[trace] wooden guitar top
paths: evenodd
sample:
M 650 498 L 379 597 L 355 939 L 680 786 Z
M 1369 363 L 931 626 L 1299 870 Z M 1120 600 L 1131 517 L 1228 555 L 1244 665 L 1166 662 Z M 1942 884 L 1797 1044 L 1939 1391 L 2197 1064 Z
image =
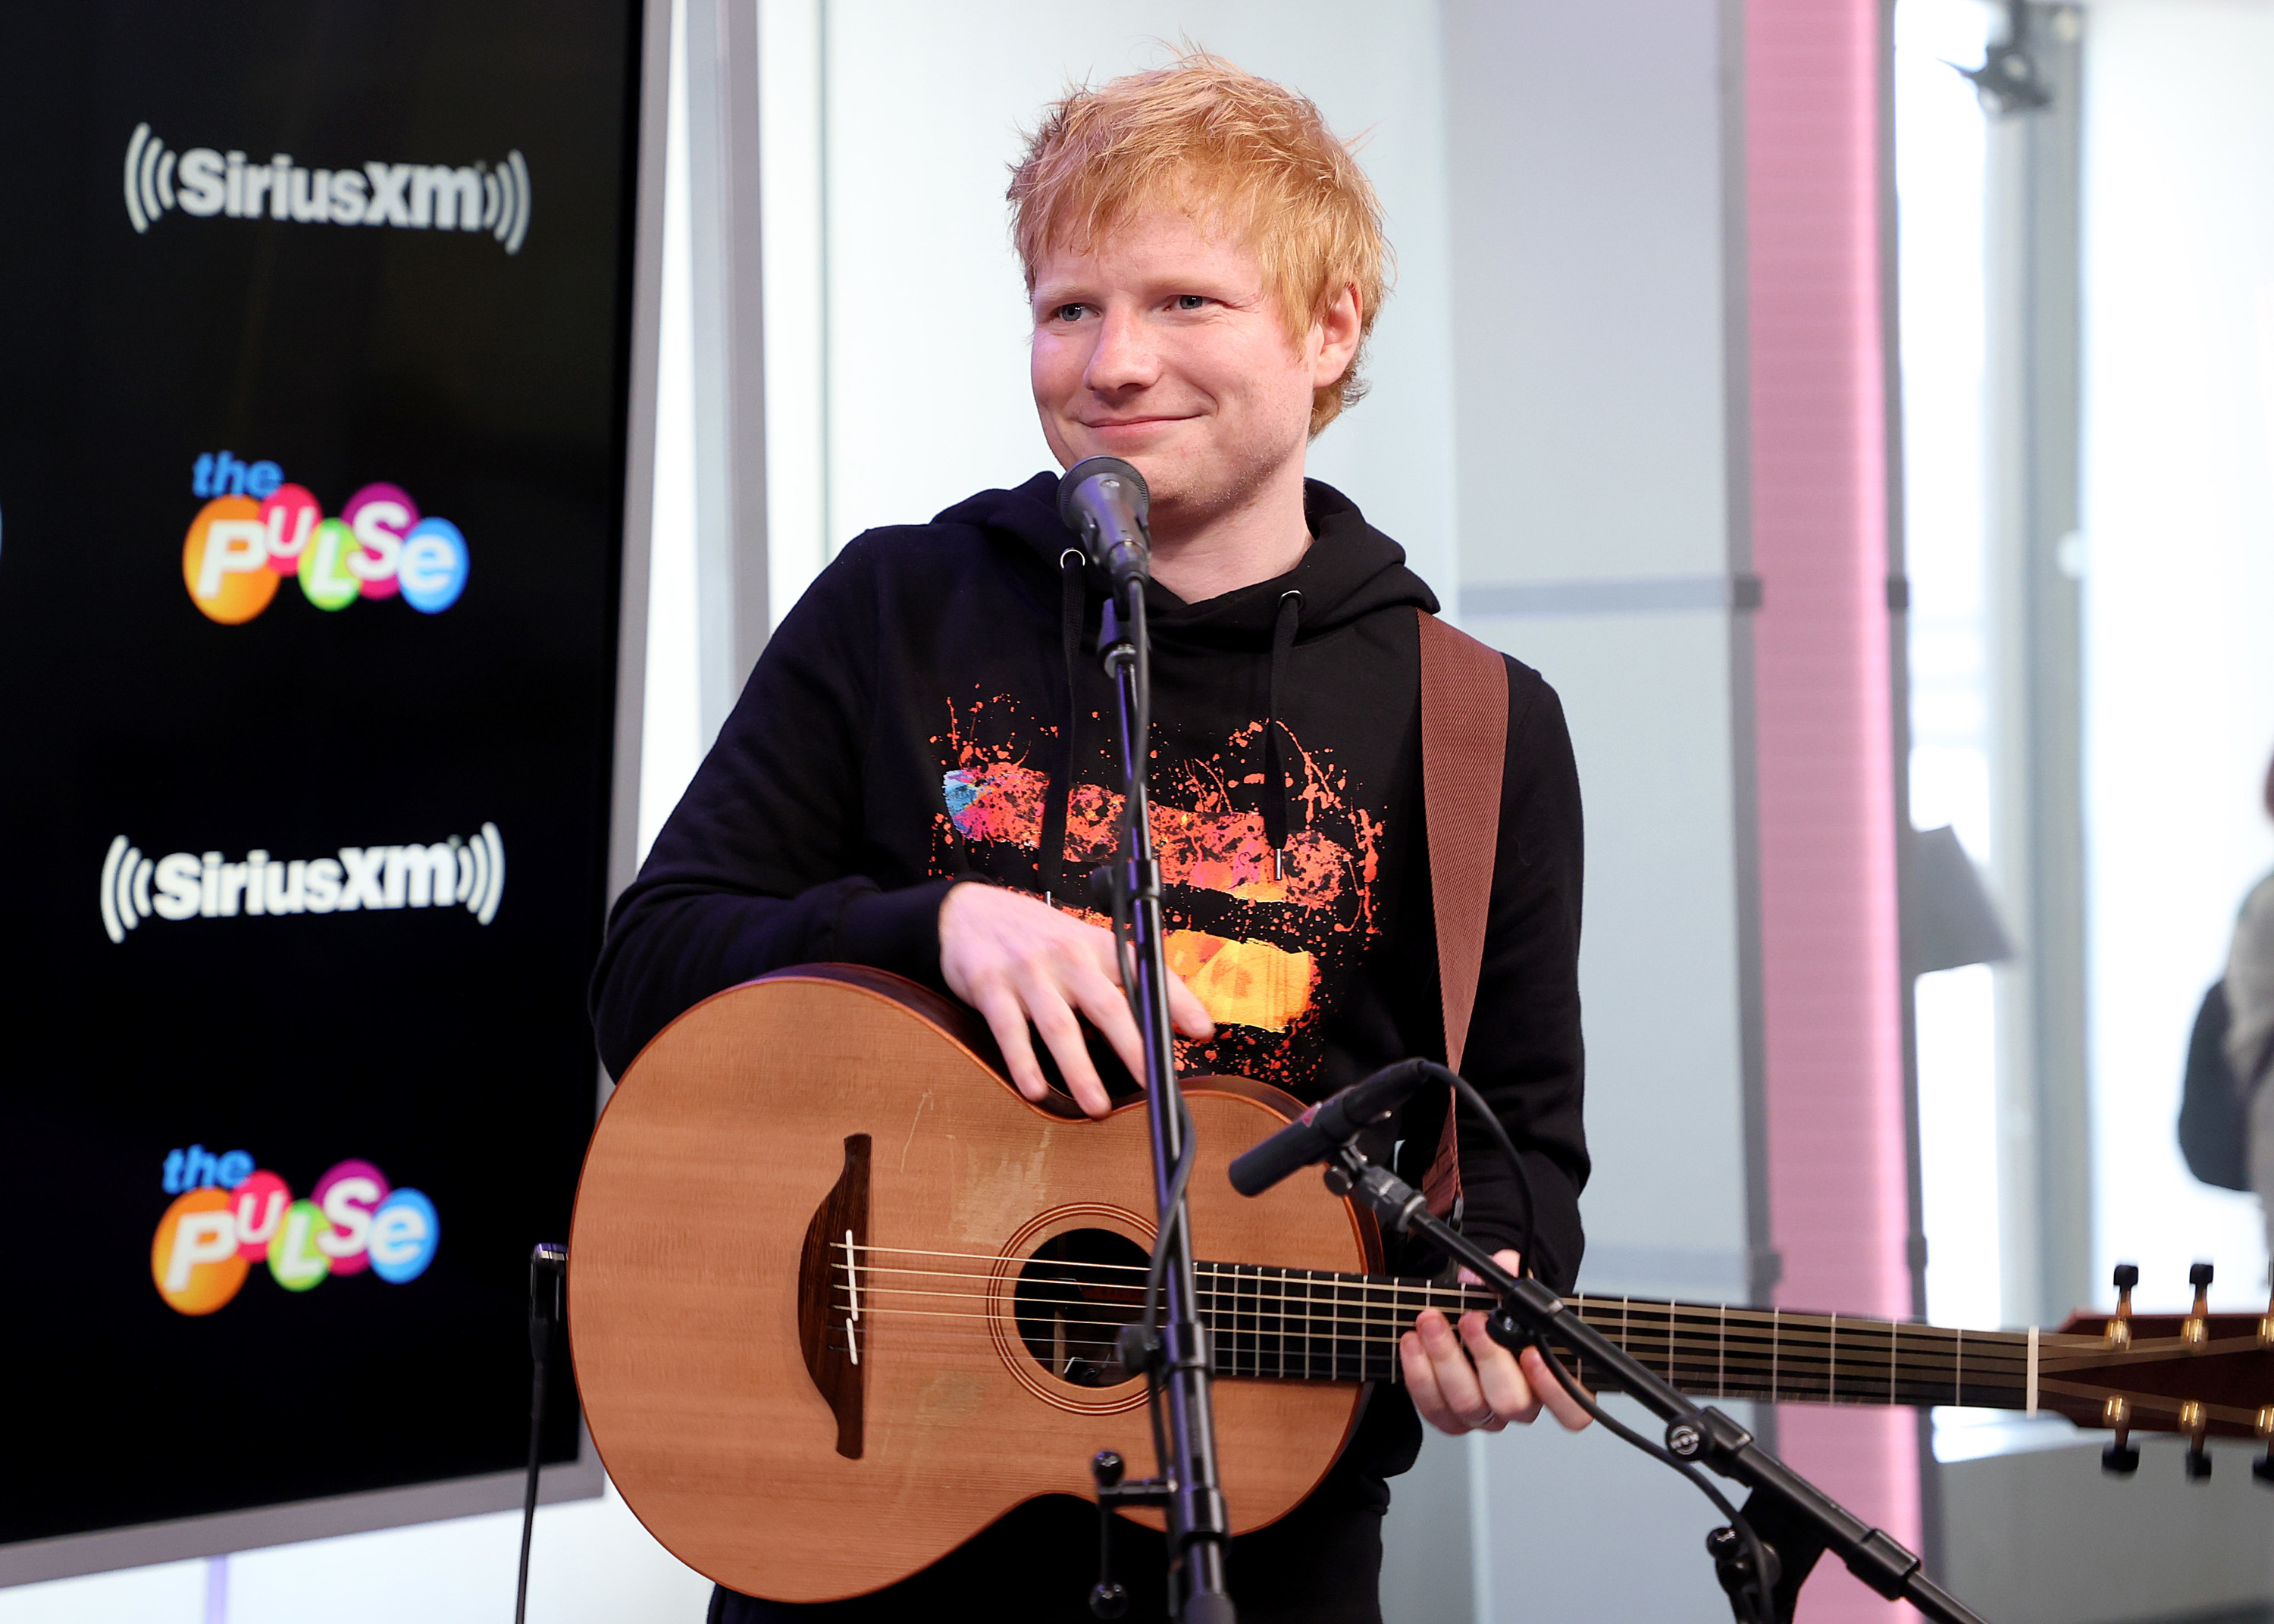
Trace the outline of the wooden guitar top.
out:
M 959 1012 L 897 977 L 841 966 L 804 966 L 719 994 L 672 1023 L 629 1070 L 601 1116 L 581 1178 L 568 1259 L 569 1332 L 586 1417 L 605 1464 L 636 1516 L 680 1560 L 727 1588 L 780 1601 L 817 1601 L 869 1592 L 924 1568 L 1025 1500 L 1050 1492 L 1089 1496 L 1088 1457 L 1113 1447 L 1143 1474 L 1153 1460 L 1142 1383 L 1105 1370 L 1079 1380 L 1086 1307 L 1065 1324 L 1035 1320 L 1036 1252 L 1090 1244 L 1096 1230 L 1148 1247 L 1154 1220 L 1147 1130 L 1141 1104 L 1096 1122 L 1028 1104 L 953 1028 Z M 1198 1157 L 1189 1189 L 1197 1257 L 1344 1273 L 1379 1266 L 1371 1224 L 1303 1178 L 1248 1200 L 1230 1190 L 1226 1163 L 1299 1109 L 1287 1096 L 1240 1079 L 1187 1085 Z M 1239 1532 L 1284 1516 L 1328 1471 L 1354 1423 L 1363 1390 L 1355 1381 L 1218 1380 L 1215 1404 L 1226 1498 Z M 1118 1289 L 1086 1288 L 1089 1302 L 1127 1301 Z

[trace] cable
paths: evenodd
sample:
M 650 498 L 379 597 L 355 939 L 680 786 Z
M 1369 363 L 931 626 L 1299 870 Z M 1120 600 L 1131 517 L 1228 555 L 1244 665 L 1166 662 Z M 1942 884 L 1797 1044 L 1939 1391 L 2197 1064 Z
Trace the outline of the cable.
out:
M 1613 1434 L 1677 1471 L 1706 1496 L 1745 1542 L 1752 1564 L 1753 1582 L 1746 1587 L 1753 1602 L 1751 1610 L 1759 1624 L 1775 1624 L 1763 1544 L 1743 1515 L 1693 1465 L 1676 1457 L 1660 1445 L 1623 1425 L 1602 1408 L 1562 1366 L 1559 1359 L 1542 1346 L 1542 1359 L 1561 1386 L 1588 1415 Z
M 1185 1192 L 1195 1161 L 1195 1138 L 1190 1115 L 1179 1098 L 1179 1136 L 1184 1146 L 1171 1181 L 1164 1213 L 1166 1217 L 1156 1238 L 1149 1262 L 1141 1321 L 1148 1345 L 1156 1339 L 1158 1323 L 1158 1297 L 1165 1277 L 1169 1237 L 1183 1222 Z
M 1528 1172 L 1503 1124 L 1473 1085 L 1457 1072 L 1446 1068 L 1458 1099 L 1469 1105 L 1510 1166 L 1522 1195 L 1524 1213 L 1519 1251 L 1521 1274 L 1527 1277 L 1536 1277 L 1533 1265 L 1536 1216 L 1533 1192 Z M 1455 1147 L 1457 1154 L 1457 1129 Z
M 524 1624 L 534 1519 L 539 1488 L 542 1425 L 545 1410 L 546 1361 L 541 1356 L 535 1364 L 533 1375 L 527 1478 L 518 1561 L 515 1624 Z
M 524 1624 L 534 1519 L 539 1492 L 542 1437 L 546 1410 L 547 1365 L 553 1327 L 565 1318 L 563 1295 L 568 1248 L 557 1243 L 541 1243 L 533 1248 L 531 1259 L 529 1331 L 533 1365 L 527 1477 L 518 1564 L 515 1624 Z
M 1744 1516 L 1694 1466 L 1614 1418 L 1578 1385 L 1548 1349 L 1540 1346 L 1541 1357 L 1561 1386 L 1588 1415 L 1613 1434 L 1679 1472 L 1707 1497 L 1744 1541 L 1751 1560 L 1753 1579 L 1747 1588 L 1751 1611 L 1758 1624 L 1775 1624 L 1763 1545 Z M 1536 1278 L 1533 1263 L 1536 1211 L 1529 1174 L 1503 1124 L 1472 1083 L 1448 1068 L 1457 1098 L 1469 1105 L 1510 1165 L 1522 1194 L 1524 1209 L 1520 1266 L 1523 1275 Z

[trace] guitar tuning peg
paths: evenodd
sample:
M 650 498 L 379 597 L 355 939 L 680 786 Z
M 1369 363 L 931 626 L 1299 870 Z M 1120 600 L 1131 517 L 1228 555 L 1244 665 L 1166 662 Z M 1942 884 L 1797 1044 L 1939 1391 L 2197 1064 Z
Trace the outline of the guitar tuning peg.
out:
M 2138 1282 L 2139 1271 L 2135 1263 L 2119 1263 L 2113 1272 L 2113 1282 L 2120 1294 L 2114 1316 L 2106 1322 L 2105 1339 L 2110 1349 L 2120 1350 L 2129 1348 L 2131 1338 L 2129 1321 L 2132 1312 L 2132 1293 Z
M 2208 1289 L 2214 1277 L 2213 1265 L 2207 1261 L 2197 1261 L 2189 1270 L 2189 1282 L 2196 1289 L 2193 1308 L 2180 1327 L 2180 1339 L 2192 1349 L 2200 1349 L 2208 1342 Z
M 2198 1401 L 2189 1400 L 2182 1403 L 2180 1413 L 2180 1426 L 2188 1436 L 2188 1447 L 2186 1457 L 2185 1470 L 2187 1480 L 2194 1482 L 2206 1481 L 2212 1476 L 2212 1463 L 2204 1444 L 2208 1417 L 2204 1405 Z M 2208 1266 L 2198 1265 L 2199 1268 L 2208 1269 Z
M 2137 1470 L 2140 1462 L 2140 1451 L 2128 1443 L 2129 1405 L 2125 1398 L 2112 1395 L 2105 1400 L 2102 1423 L 2114 1429 L 2115 1440 L 2103 1449 L 2102 1461 L 2104 1470 L 2113 1475 L 2129 1476 Z

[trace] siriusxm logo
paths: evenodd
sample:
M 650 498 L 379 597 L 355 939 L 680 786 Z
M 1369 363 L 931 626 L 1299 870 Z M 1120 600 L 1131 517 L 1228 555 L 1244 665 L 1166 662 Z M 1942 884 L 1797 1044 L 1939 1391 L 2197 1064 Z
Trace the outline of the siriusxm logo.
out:
M 430 844 L 339 848 L 336 857 L 284 861 L 256 847 L 240 862 L 225 862 L 220 851 L 148 858 L 123 834 L 114 838 L 103 864 L 100 894 L 101 922 L 115 944 L 152 915 L 166 921 L 463 906 L 485 926 L 493 920 L 501 898 L 506 869 L 501 838 L 494 823 L 484 823 L 478 836 Z
M 531 211 L 527 163 L 516 148 L 495 165 L 428 165 L 368 162 L 358 168 L 305 169 L 281 153 L 266 162 L 250 162 L 245 153 L 199 147 L 176 153 L 140 124 L 131 136 L 124 163 L 124 191 L 128 216 L 136 232 L 146 233 L 165 212 L 177 208 L 190 215 L 488 232 L 513 255 L 523 246 Z

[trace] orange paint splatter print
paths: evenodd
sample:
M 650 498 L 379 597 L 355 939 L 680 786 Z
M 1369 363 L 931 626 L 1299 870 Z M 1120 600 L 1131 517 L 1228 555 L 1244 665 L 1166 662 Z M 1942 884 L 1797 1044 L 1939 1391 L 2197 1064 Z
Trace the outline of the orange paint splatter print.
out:
M 1205 753 L 1165 754 L 1156 739 L 1151 828 L 1166 890 L 1169 966 L 1199 995 L 1218 1026 L 1215 1040 L 1179 1043 L 1179 1064 L 1189 1071 L 1241 1073 L 1303 1092 L 1324 1048 L 1320 1027 L 1335 988 L 1355 971 L 1377 933 L 1372 892 L 1380 879 L 1385 831 L 1379 814 L 1355 801 L 1348 777 L 1323 749 L 1287 751 L 1288 838 L 1278 853 L 1270 847 L 1261 802 L 1269 790 L 1266 724 L 1245 726 Z M 1060 741 L 1058 729 L 1033 720 L 1014 700 L 995 695 L 952 710 L 947 729 L 935 737 L 942 800 L 930 867 L 936 876 L 974 870 L 1009 884 L 1032 884 Z M 1106 771 L 1107 725 L 1090 718 L 1083 735 L 1096 749 L 1081 759 L 1068 802 L 1062 868 L 1055 882 L 1063 906 L 1103 925 L 1106 898 L 1088 896 L 1087 873 L 1114 854 L 1124 801 L 1118 791 L 1092 780 Z

